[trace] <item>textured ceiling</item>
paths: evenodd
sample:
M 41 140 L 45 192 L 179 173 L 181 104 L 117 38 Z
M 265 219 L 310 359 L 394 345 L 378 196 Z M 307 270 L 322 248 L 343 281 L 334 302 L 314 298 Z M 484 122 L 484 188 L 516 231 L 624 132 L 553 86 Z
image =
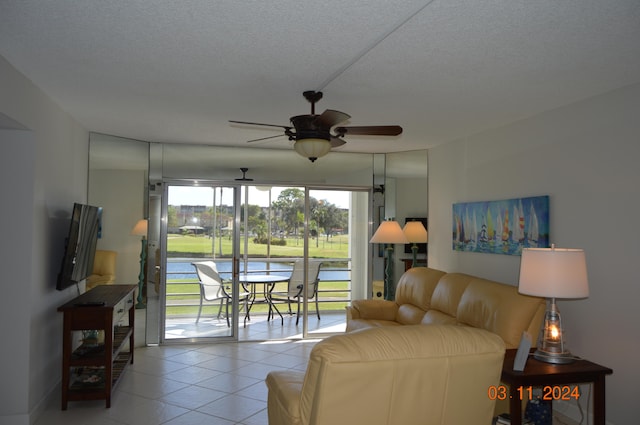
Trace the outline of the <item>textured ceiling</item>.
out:
M 230 119 L 287 125 L 289 116 L 310 113 L 309 104 L 301 95 L 304 90 L 322 90 L 325 98 L 316 105 L 318 113 L 329 107 L 351 114 L 350 125 L 400 124 L 406 130 L 399 138 L 348 137 L 343 152 L 388 152 L 428 148 L 640 81 L 640 0 L 420 0 L 323 0 L 313 1 L 111 0 L 0 0 L 0 53 L 90 131 L 143 140 L 245 146 L 248 139 L 275 135 L 278 130 L 230 125 Z M 291 143 L 284 137 L 258 143 L 260 147 L 287 148 Z

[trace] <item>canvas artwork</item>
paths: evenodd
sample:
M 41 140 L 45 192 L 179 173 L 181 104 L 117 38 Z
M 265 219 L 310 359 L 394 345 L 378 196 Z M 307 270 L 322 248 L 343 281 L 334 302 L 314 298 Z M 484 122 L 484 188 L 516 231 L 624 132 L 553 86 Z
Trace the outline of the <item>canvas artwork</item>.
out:
M 549 196 L 539 196 L 495 201 L 489 201 L 462 203 L 453 204 L 453 237 L 452 246 L 455 251 L 479 252 L 509 255 L 521 255 L 522 248 L 549 248 Z

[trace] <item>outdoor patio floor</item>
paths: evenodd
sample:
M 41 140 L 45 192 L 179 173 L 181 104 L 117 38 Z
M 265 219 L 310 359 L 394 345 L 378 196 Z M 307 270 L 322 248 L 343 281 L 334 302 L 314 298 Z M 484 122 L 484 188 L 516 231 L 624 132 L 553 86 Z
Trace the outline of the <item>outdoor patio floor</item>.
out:
M 246 322 L 246 328 L 243 324 L 244 315 L 241 315 L 238 331 L 238 341 L 262 341 L 267 340 L 298 339 L 302 338 L 303 328 L 302 317 L 296 326 L 296 314 L 290 315 L 283 313 L 283 322 L 278 315 L 275 320 L 267 320 L 267 314 L 251 314 L 251 320 Z M 208 338 L 226 336 L 230 336 L 230 329 L 227 325 L 226 319 L 213 317 L 202 317 L 199 322 L 195 324 L 195 317 L 185 317 L 166 320 L 165 338 L 167 343 L 196 338 Z M 346 315 L 344 311 L 321 311 L 321 317 L 319 321 L 314 311 L 308 316 L 308 332 L 310 337 L 318 333 L 339 333 L 344 332 L 346 324 Z

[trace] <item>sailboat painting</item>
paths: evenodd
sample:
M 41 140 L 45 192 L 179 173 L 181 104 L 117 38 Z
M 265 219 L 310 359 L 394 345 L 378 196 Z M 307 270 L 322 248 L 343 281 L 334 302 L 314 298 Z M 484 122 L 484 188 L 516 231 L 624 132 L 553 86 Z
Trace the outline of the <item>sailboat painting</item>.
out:
M 452 246 L 455 251 L 477 252 L 510 255 L 521 255 L 522 248 L 549 248 L 549 196 L 532 197 L 493 201 L 459 203 L 453 204 L 452 234 L 453 234 Z

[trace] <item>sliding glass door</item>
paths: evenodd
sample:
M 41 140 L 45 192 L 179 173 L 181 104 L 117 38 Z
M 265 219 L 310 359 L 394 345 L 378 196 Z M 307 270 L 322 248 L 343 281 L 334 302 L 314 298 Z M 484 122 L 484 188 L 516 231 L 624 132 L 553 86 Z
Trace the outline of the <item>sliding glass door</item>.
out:
M 284 317 L 274 316 L 274 321 L 269 329 L 272 336 L 291 337 L 304 337 L 330 334 L 344 330 L 344 307 L 349 304 L 354 293 L 362 299 L 367 290 L 368 262 L 369 190 L 303 186 L 278 186 L 256 185 L 243 187 L 241 222 L 241 268 L 249 273 L 290 276 L 290 280 L 276 282 L 272 288 L 272 305 L 263 306 L 263 314 L 268 314 L 269 307 L 275 309 Z M 253 339 L 250 333 L 246 332 L 247 339 Z
M 344 331 L 344 308 L 354 296 L 361 298 L 367 292 L 369 191 L 361 189 L 274 185 L 241 185 L 170 182 L 165 184 L 164 221 L 164 276 L 162 288 L 163 342 L 181 342 L 217 338 L 235 340 L 254 340 L 292 338 L 324 335 Z
M 235 230 L 239 215 L 237 207 L 240 187 L 227 185 L 183 185 L 170 182 L 166 187 L 165 217 L 166 221 L 164 241 L 165 251 L 163 307 L 164 341 L 193 340 L 207 338 L 237 339 L 239 318 L 239 301 L 245 292 L 238 283 L 237 275 L 238 253 L 238 234 Z

